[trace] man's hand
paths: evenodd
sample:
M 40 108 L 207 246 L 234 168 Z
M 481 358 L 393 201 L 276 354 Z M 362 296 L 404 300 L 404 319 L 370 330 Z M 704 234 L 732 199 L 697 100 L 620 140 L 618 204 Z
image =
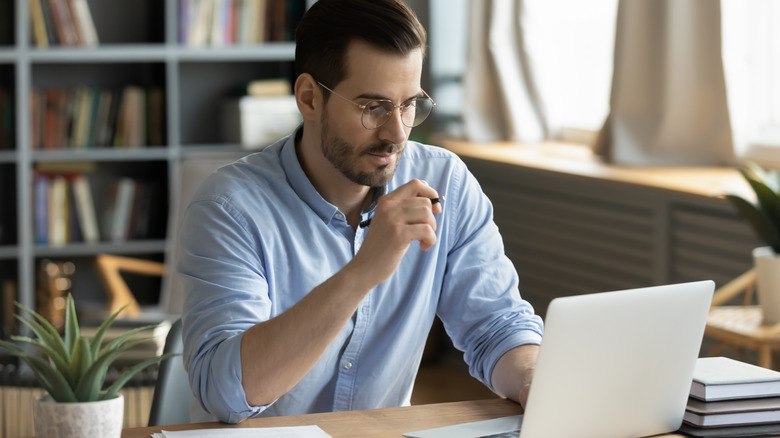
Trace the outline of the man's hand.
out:
M 255 325 L 244 334 L 241 344 L 242 382 L 249 405 L 266 405 L 286 393 L 308 373 L 355 311 L 361 301 L 375 286 L 384 281 L 395 271 L 412 241 L 418 240 L 424 250 L 436 244 L 436 222 L 433 214 L 443 212 L 440 203 L 432 204 L 431 199 L 438 197 L 438 193 L 423 181 L 413 180 L 379 199 L 373 220 L 362 246 L 355 257 L 344 268 L 316 287 L 305 297 L 281 315 Z
M 361 271 L 375 285 L 385 281 L 398 267 L 410 244 L 414 241 L 419 241 L 421 249 L 426 250 L 432 247 L 436 242 L 436 220 L 433 214 L 442 212 L 441 203 L 432 204 L 431 199 L 439 197 L 438 193 L 425 182 L 415 179 L 399 187 L 390 193 L 379 198 L 375 212 L 368 232 L 359 251 L 351 263 L 355 263 L 361 266 Z

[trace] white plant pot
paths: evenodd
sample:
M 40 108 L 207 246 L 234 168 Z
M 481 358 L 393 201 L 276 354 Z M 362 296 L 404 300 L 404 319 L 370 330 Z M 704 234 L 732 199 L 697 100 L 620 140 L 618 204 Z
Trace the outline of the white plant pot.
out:
M 123 423 L 124 411 L 124 399 L 121 394 L 116 398 L 102 401 L 78 403 L 57 403 L 47 394 L 35 399 L 33 403 L 34 429 L 35 427 L 36 438 L 120 438 Z
M 773 251 L 771 247 L 766 246 L 753 249 L 753 255 L 756 272 L 756 284 L 758 295 L 758 300 L 762 310 L 763 316 L 763 324 L 770 325 L 780 322 L 780 256 Z

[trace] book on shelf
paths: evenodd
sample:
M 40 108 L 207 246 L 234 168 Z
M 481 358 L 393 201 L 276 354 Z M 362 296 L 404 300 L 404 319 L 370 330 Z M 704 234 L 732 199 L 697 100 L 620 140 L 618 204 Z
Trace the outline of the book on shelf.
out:
M 52 246 L 62 246 L 69 242 L 69 212 L 68 208 L 69 204 L 68 188 L 67 181 L 64 175 L 54 175 L 51 181 L 49 189 L 49 205 L 48 209 L 49 213 L 48 228 L 48 244 Z
M 161 87 L 144 88 L 131 85 L 118 90 L 100 89 L 95 87 L 83 86 L 72 89 L 49 88 L 44 90 L 36 89 L 31 91 L 30 99 L 31 121 L 31 141 L 33 149 L 83 149 L 109 147 L 144 147 L 150 145 L 160 146 L 165 144 L 165 125 L 164 92 Z
M 99 40 L 92 15 L 87 0 L 66 0 L 70 9 L 72 18 L 74 22 L 74 26 L 77 32 L 79 46 L 98 46 Z
M 93 118 L 93 113 L 92 109 L 93 103 L 93 90 L 83 86 L 76 89 L 73 98 L 74 111 L 73 112 L 72 130 L 70 146 L 75 149 L 83 149 L 87 147 L 89 135 Z
M 49 175 L 37 174 L 34 178 L 34 202 L 35 206 L 34 215 L 34 239 L 35 243 L 41 245 L 48 244 L 49 240 L 48 224 L 49 212 Z
M 291 40 L 295 22 L 303 13 L 306 4 L 301 0 L 292 1 L 284 0 L 179 0 L 180 43 L 193 47 L 260 44 L 266 42 Z
M 98 102 L 94 112 L 94 120 L 92 124 L 92 128 L 90 134 L 90 140 L 87 147 L 96 147 L 102 145 L 108 144 L 110 140 L 104 140 L 104 138 L 109 137 L 108 132 L 108 126 L 110 119 L 110 113 L 114 94 L 111 90 L 102 90 L 97 90 L 98 98 Z
M 100 239 L 100 235 L 92 192 L 89 181 L 84 174 L 79 174 L 74 177 L 72 181 L 73 190 L 76 208 L 78 213 L 79 224 L 83 241 L 89 243 L 97 243 Z
M 282 78 L 270 78 L 268 79 L 258 79 L 252 80 L 240 86 L 237 90 L 237 95 L 240 96 L 267 97 L 290 96 L 293 94 L 291 85 L 289 80 Z
M 99 220 L 102 234 L 106 236 L 109 241 L 120 242 L 137 239 L 148 239 L 160 232 L 154 227 L 160 222 L 159 218 L 164 217 L 164 212 L 159 209 L 164 207 L 159 201 L 159 189 L 153 181 L 143 181 L 125 177 L 111 184 Z
M 60 44 L 64 46 L 75 46 L 79 44 L 78 36 L 71 12 L 66 0 L 48 0 L 48 4 L 52 13 L 55 28 Z M 47 3 L 42 3 L 42 5 L 45 9 Z
M 113 207 L 111 215 L 109 239 L 115 242 L 119 242 L 127 240 L 131 218 L 133 202 L 135 198 L 137 182 L 130 178 L 121 178 L 117 184 Z
M 684 416 L 684 421 L 691 425 L 699 427 L 716 427 L 746 425 L 768 423 L 780 423 L 780 397 L 763 397 L 757 398 L 718 401 L 712 402 L 706 402 L 693 398 L 689 398 Z
M 33 0 L 40 3 L 43 15 L 45 28 L 46 37 L 48 40 L 48 46 L 53 46 L 61 44 L 57 33 L 54 16 L 53 15 L 54 13 L 49 3 L 49 0 Z
M 124 147 L 133 148 L 147 146 L 147 119 L 146 90 L 137 86 L 128 86 L 123 89 L 120 105 L 118 109 L 113 147 Z
M 699 358 L 696 365 L 690 395 L 704 401 L 714 401 L 745 398 L 780 396 L 780 372 L 724 357 L 709 357 L 707 358 Z
M 34 149 L 40 149 L 43 142 L 41 138 L 41 134 L 44 129 L 43 114 L 44 112 L 42 108 L 44 105 L 44 94 L 33 88 L 29 90 L 30 121 L 29 134 L 31 147 Z
M 75 194 L 75 189 L 73 185 L 73 178 L 69 176 L 67 185 L 68 193 L 67 227 L 67 242 L 84 242 L 81 214 L 78 210 L 77 202 Z
M 47 34 L 47 26 L 42 5 L 46 0 L 29 0 L 29 6 L 31 21 L 31 34 L 34 44 L 39 48 L 48 48 L 49 44 L 49 38 Z
M 164 213 L 157 183 L 128 177 L 119 178 L 94 174 L 95 162 L 47 162 L 37 164 L 33 177 L 34 197 L 34 222 L 33 231 L 36 244 L 58 246 L 74 242 L 96 243 L 103 240 L 121 242 L 133 239 L 147 239 L 162 232 L 157 228 Z
M 39 48 L 47 48 L 52 45 L 73 46 L 97 46 L 99 40 L 88 2 L 84 0 L 29 0 L 31 27 L 31 35 L 33 43 Z
M 161 146 L 167 144 L 166 138 L 165 119 L 165 95 L 164 90 L 160 87 L 152 87 L 147 92 L 147 125 L 148 139 L 146 144 L 150 146 Z
M 150 237 L 154 232 L 152 228 L 152 220 L 156 215 L 160 213 L 157 209 L 160 205 L 156 189 L 153 183 L 144 181 L 137 181 L 133 201 L 132 202 L 130 216 L 126 231 L 126 239 L 138 239 Z

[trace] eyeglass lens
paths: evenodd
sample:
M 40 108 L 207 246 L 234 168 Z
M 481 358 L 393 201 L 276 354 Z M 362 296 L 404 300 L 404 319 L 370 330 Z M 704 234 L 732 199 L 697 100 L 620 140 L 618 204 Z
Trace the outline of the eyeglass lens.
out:
M 427 97 L 419 97 L 400 106 L 402 123 L 408 127 L 415 127 L 422 123 L 428 116 L 431 112 L 434 103 Z M 365 128 L 370 129 L 375 129 L 381 126 L 389 120 L 392 115 L 395 108 L 392 102 L 388 101 L 380 100 L 369 102 L 365 107 L 362 114 L 362 122 Z

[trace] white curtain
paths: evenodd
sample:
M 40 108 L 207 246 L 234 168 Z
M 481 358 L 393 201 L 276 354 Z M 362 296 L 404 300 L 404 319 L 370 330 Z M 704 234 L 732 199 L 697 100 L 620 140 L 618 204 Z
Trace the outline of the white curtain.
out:
M 594 147 L 608 162 L 630 165 L 721 165 L 735 163 L 721 52 L 721 2 L 713 0 L 620 0 L 618 7 L 609 113 Z M 464 124 L 466 137 L 473 142 L 504 141 L 534 142 L 554 138 L 562 129 L 550 110 L 554 105 L 541 97 L 550 98 L 550 71 L 538 49 L 553 36 L 570 28 L 548 29 L 546 33 L 540 32 L 541 26 L 552 26 L 548 16 L 543 25 L 537 22 L 541 17 L 533 0 L 471 0 L 470 5 L 470 32 L 467 63 L 464 78 Z M 573 101 L 576 97 L 564 95 L 555 99 Z M 572 12 L 567 8 L 560 13 Z
M 621 0 L 618 7 L 614 69 L 609 115 L 595 148 L 610 162 L 632 165 L 724 165 L 734 163 L 734 159 L 721 52 L 720 3 L 712 0 Z
M 466 71 L 464 75 L 464 96 L 466 104 L 463 112 L 465 133 L 469 140 L 477 142 L 504 141 L 538 142 L 547 138 L 549 130 L 542 103 L 532 73 L 531 62 L 523 35 L 524 0 L 484 0 L 470 2 L 469 32 Z

